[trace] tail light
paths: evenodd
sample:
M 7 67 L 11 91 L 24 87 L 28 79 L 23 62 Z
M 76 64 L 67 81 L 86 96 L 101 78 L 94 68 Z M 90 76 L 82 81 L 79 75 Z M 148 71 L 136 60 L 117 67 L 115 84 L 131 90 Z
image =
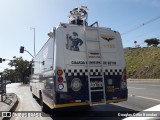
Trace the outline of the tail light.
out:
M 58 77 L 58 82 L 61 83 L 63 82 L 63 77 Z
M 60 69 L 58 70 L 57 71 L 57 75 L 62 75 L 63 73 L 64 72 Z
M 61 90 L 65 87 L 64 86 L 63 84 L 59 84 L 58 86 L 60 91 Z
M 58 69 L 57 72 L 57 77 L 59 78 L 57 78 L 59 85 L 58 86 L 59 90 L 62 90 L 64 87 L 62 73 L 63 75 L 63 71 L 60 69 Z

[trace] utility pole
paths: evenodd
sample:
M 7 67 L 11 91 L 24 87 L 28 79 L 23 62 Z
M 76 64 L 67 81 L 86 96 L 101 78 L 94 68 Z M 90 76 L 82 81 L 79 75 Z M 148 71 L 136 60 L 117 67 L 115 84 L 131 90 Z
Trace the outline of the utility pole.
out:
M 36 55 L 35 44 L 35 27 L 32 27 L 29 29 L 34 30 L 34 57 Z

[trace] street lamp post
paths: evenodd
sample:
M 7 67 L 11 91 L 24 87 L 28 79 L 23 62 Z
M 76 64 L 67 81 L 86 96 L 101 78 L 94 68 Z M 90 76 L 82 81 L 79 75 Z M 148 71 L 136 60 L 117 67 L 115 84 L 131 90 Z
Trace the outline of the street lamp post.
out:
M 35 44 L 35 29 L 36 28 L 32 27 L 29 29 L 34 30 L 34 57 L 36 55 Z

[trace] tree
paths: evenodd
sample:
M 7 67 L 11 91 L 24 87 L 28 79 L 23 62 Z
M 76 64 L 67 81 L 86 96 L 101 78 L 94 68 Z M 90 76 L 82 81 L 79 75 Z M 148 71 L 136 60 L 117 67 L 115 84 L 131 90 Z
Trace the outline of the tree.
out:
M 29 70 L 28 72 L 29 65 L 29 61 L 25 60 L 22 59 L 24 58 L 13 58 L 15 59 L 11 61 L 7 64 L 10 65 L 12 68 L 14 65 L 15 69 L 15 73 L 13 74 L 16 74 L 20 80 L 24 83 L 28 82 L 26 80 L 27 77 L 29 77 Z
M 15 70 L 11 69 L 4 69 L 3 74 L 4 75 L 6 80 L 10 80 L 12 83 L 17 81 L 18 77 Z
M 150 45 L 157 46 L 160 44 L 160 40 L 156 38 L 150 38 L 152 39 L 147 39 L 143 42 L 147 43 L 147 46 L 152 46 Z

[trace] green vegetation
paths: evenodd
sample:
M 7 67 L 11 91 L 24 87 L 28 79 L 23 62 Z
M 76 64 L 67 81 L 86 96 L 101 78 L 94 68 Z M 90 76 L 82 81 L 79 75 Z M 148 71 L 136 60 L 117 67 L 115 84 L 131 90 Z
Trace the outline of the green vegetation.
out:
M 158 46 L 158 44 L 160 44 L 159 40 L 160 42 L 160 40 L 156 38 L 149 38 L 151 39 L 147 39 L 143 42 L 147 43 L 147 46 Z
M 126 66 L 127 70 L 127 74 L 128 78 L 143 78 L 141 79 L 146 78 L 144 79 L 149 78 L 160 78 L 160 47 L 155 47 L 151 46 L 153 47 L 141 48 L 130 49 L 126 51 L 125 52 Z
M 8 64 L 10 66 L 16 68 L 14 69 L 5 69 L 3 72 L 3 76 L 4 74 L 5 79 L 10 80 L 12 82 L 23 82 L 23 84 L 27 83 L 29 80 L 30 71 L 29 70 L 30 65 L 29 61 L 25 60 L 22 59 L 24 58 L 15 58 L 15 59 L 10 61 Z

